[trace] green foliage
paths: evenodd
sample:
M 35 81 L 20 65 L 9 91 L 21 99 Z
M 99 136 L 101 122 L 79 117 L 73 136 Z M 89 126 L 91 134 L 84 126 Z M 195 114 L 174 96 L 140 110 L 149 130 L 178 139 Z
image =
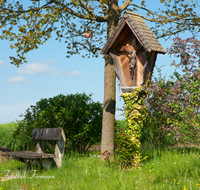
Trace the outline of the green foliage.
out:
M 164 146 L 173 145 L 177 142 L 175 138 L 174 139 L 175 134 L 171 129 L 169 121 L 169 119 L 166 115 L 162 114 L 162 111 L 160 107 L 162 106 L 165 100 L 163 96 L 162 97 L 163 93 L 159 94 L 152 90 L 153 91 L 149 91 L 145 104 L 147 107 L 147 113 L 145 121 L 144 119 L 143 127 L 141 131 L 141 139 L 140 139 L 142 144 L 150 144 L 156 146 Z M 170 82 L 165 80 L 165 77 L 162 77 L 160 72 L 162 71 L 158 68 L 159 74 L 159 78 L 155 78 L 155 83 L 162 89 L 169 88 Z M 155 101 L 149 101 L 153 99 Z M 162 99 L 163 101 L 160 100 Z
M 115 140 L 117 138 L 117 134 L 120 129 L 126 130 L 124 129 L 126 129 L 125 124 L 126 126 L 126 119 L 121 119 L 123 120 L 115 120 L 115 129 L 114 127 Z
M 91 95 L 87 96 L 85 93 L 79 94 L 78 93 L 74 95 L 72 94 L 66 96 L 64 95 L 59 95 L 52 98 L 42 99 L 33 106 L 27 109 L 23 120 L 19 121 L 17 129 L 14 135 L 15 139 L 23 141 L 25 145 L 20 149 L 35 149 L 35 143 L 32 139 L 32 134 L 33 128 L 55 128 L 62 127 L 65 133 L 67 141 L 67 150 L 77 151 L 80 153 L 86 152 L 90 146 L 100 141 L 101 136 L 102 118 L 102 104 L 98 102 L 92 102 Z
M 174 60 L 172 63 L 177 69 L 182 69 L 182 75 L 176 70 L 170 80 L 166 81 L 165 79 L 161 78 L 151 83 L 146 89 L 149 95 L 146 102 L 147 107 L 149 112 L 148 117 L 146 123 L 145 132 L 150 134 L 148 138 L 152 143 L 156 142 L 164 144 L 168 143 L 174 143 L 178 141 L 184 143 L 198 143 L 200 135 L 200 101 L 199 96 L 200 90 L 200 60 L 199 56 L 200 50 L 200 41 L 193 37 L 185 40 L 179 38 L 175 38 L 172 46 L 168 50 L 169 54 L 181 58 L 180 63 L 176 64 Z
M 143 126 L 143 120 L 145 119 L 146 115 L 146 106 L 144 105 L 144 101 L 146 97 L 146 94 L 142 87 L 136 87 L 138 88 L 134 88 L 132 93 L 127 93 L 123 94 L 123 98 L 125 102 L 125 111 L 127 123 L 126 124 L 126 130 L 120 129 L 117 138 L 117 151 L 119 154 L 120 159 L 123 168 L 134 167 L 138 168 L 140 165 L 140 158 L 141 160 L 140 151 L 140 145 L 141 130 Z
M 147 7 L 144 0 L 140 3 L 134 4 L 129 0 L 123 2 L 119 1 L 119 6 L 117 0 L 113 1 L 95 0 L 73 0 L 69 2 L 62 0 L 38 0 L 26 1 L 26 3 L 16 0 L 0 0 L 0 26 L 1 30 L 0 39 L 10 40 L 12 43 L 9 48 L 16 50 L 17 56 L 10 56 L 11 62 L 17 66 L 27 62 L 25 54 L 32 50 L 37 49 L 53 36 L 53 34 L 56 34 L 56 40 L 60 41 L 64 40 L 66 42 L 67 54 L 67 58 L 75 54 L 79 54 L 82 50 L 86 50 L 88 52 L 82 56 L 87 57 L 92 56 L 97 57 L 106 37 L 106 31 L 108 31 L 108 36 L 111 35 L 110 28 L 115 27 L 110 23 L 117 23 L 120 18 L 122 13 L 127 10 L 129 11 L 143 13 L 142 18 L 154 23 L 155 27 L 152 28 L 156 37 L 167 37 L 175 35 L 186 30 L 190 31 L 194 34 L 198 34 L 199 18 L 198 11 L 196 11 L 196 7 L 198 7 L 198 3 L 193 1 L 189 1 L 185 4 L 184 1 L 170 0 L 162 0 L 160 1 L 164 8 L 152 11 Z M 107 28 L 103 25 L 107 24 Z
M 13 151 L 20 149 L 18 148 L 24 143 L 21 141 L 15 141 L 17 140 L 13 138 L 13 134 L 16 128 L 16 123 L 12 122 L 10 123 L 4 124 L 0 124 L 0 146 L 1 146 L 11 149 Z

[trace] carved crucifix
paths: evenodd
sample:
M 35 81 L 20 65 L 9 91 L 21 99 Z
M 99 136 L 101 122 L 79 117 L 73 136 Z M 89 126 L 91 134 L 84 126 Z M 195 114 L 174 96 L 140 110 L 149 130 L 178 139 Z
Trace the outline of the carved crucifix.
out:
M 129 66 L 130 70 L 131 78 L 133 81 L 134 72 L 136 64 L 136 53 L 142 49 L 142 47 L 140 44 L 138 49 L 137 47 L 138 50 L 137 51 L 135 50 L 136 51 L 131 50 L 127 50 L 124 46 L 124 50 L 131 55 L 131 61 Z
M 130 70 L 131 78 L 133 80 L 135 65 L 136 67 L 136 52 L 138 51 L 127 50 L 124 48 L 125 51 L 131 55 L 131 62 L 129 66 Z

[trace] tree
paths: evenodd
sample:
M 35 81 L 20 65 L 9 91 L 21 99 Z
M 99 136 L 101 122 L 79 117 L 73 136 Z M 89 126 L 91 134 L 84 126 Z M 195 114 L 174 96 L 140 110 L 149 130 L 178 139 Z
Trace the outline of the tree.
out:
M 80 94 L 76 93 L 76 94 L 63 95 L 61 94 L 52 98 L 42 99 L 35 104 L 37 105 L 33 105 L 28 108 L 23 116 L 23 120 L 19 121 L 15 132 L 14 133 L 14 137 L 16 140 L 21 139 L 23 143 L 22 144 L 21 149 L 28 150 L 33 150 L 35 147 L 35 143 L 32 139 L 32 132 L 34 128 L 57 128 L 62 127 L 64 131 L 67 141 L 66 140 L 67 147 L 66 145 L 67 152 L 72 150 L 81 153 L 87 152 L 90 146 L 100 142 L 100 138 L 102 121 L 102 104 L 98 102 L 94 102 L 91 97 L 91 93 L 89 96 L 84 93 Z
M 54 31 L 57 35 L 57 41 L 65 40 L 68 49 L 67 58 L 74 54 L 79 54 L 81 50 L 87 50 L 89 53 L 83 56 L 88 57 L 93 56 L 97 57 L 100 49 L 105 41 L 102 40 L 109 38 L 118 22 L 122 13 L 126 10 L 137 12 L 143 11 L 143 16 L 140 16 L 144 19 L 156 23 L 153 31 L 157 37 L 166 37 L 188 30 L 192 31 L 195 35 L 199 30 L 198 25 L 200 19 L 198 15 L 195 11 L 197 3 L 193 1 L 161 0 L 159 1 L 167 8 L 164 10 L 152 11 L 147 8 L 144 1 L 142 0 L 140 4 L 134 4 L 135 0 L 124 0 L 119 7 L 118 0 L 59 0 L 31 0 L 25 3 L 22 1 L 12 0 L 0 0 L 0 28 L 2 28 L 2 34 L 0 38 L 12 41 L 11 49 L 15 48 L 17 53 L 15 57 L 10 57 L 11 63 L 17 66 L 27 62 L 25 54 L 30 51 L 37 48 L 48 40 Z M 116 78 L 113 63 L 110 57 L 106 54 L 105 58 L 104 101 L 102 135 L 102 144 L 101 151 L 107 150 L 114 156 L 114 130 L 115 108 L 115 82 Z M 77 19 L 75 23 L 73 19 Z M 162 26 L 162 30 L 158 29 Z

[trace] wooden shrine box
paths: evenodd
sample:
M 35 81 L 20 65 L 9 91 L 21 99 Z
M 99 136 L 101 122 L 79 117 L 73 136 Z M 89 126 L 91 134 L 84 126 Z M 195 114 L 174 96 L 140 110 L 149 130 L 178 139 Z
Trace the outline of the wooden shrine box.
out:
M 133 88 L 144 84 L 147 80 L 151 80 L 151 78 L 158 52 L 164 54 L 166 53 L 164 49 L 155 37 L 144 21 L 139 14 L 134 13 L 130 12 L 125 12 L 123 16 L 105 45 L 102 49 L 100 53 L 103 54 L 109 54 L 112 58 L 114 62 L 114 66 L 116 74 L 119 80 L 119 85 L 120 93 L 132 92 Z

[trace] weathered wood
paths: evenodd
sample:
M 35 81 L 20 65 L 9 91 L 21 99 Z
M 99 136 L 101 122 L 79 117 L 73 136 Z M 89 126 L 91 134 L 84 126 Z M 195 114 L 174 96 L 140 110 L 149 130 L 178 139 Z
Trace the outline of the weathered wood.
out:
M 123 93 L 130 93 L 134 90 L 132 89 L 138 86 L 131 86 L 129 87 L 121 87 L 122 94 Z
M 53 158 L 56 156 L 53 154 L 37 153 L 36 152 L 24 151 L 20 151 L 18 152 L 8 152 L 8 155 L 14 157 L 22 158 L 31 159 L 47 158 Z
M 130 92 L 133 87 L 143 85 L 146 81 L 150 80 L 152 75 L 155 64 L 156 58 L 158 53 L 165 53 L 164 49 L 155 37 L 144 21 L 139 14 L 129 12 L 125 12 L 121 20 L 116 27 L 112 34 L 103 48 L 101 54 L 109 54 L 113 59 L 116 74 L 119 80 L 120 93 Z
M 32 135 L 32 139 L 37 140 L 61 140 L 61 128 L 35 128 L 33 131 Z
M 45 149 L 45 141 L 43 140 L 38 140 L 37 143 L 36 148 L 36 152 L 39 153 L 44 153 Z
M 36 152 L 25 151 L 15 152 L 8 152 L 8 155 L 14 159 L 26 163 L 38 164 L 46 168 L 49 168 L 56 164 L 57 168 L 62 166 L 62 158 L 64 154 L 66 139 L 64 132 L 62 128 L 46 128 L 44 129 L 34 129 L 33 131 L 32 138 L 37 140 Z M 45 140 L 56 140 L 55 154 L 48 154 L 44 153 L 45 147 Z
M 66 142 L 66 138 L 64 134 L 64 133 L 63 129 L 61 135 L 61 140 L 56 142 L 55 153 L 55 157 L 54 159 L 57 166 L 60 167 L 62 166 L 62 158 L 64 154 L 65 146 Z

